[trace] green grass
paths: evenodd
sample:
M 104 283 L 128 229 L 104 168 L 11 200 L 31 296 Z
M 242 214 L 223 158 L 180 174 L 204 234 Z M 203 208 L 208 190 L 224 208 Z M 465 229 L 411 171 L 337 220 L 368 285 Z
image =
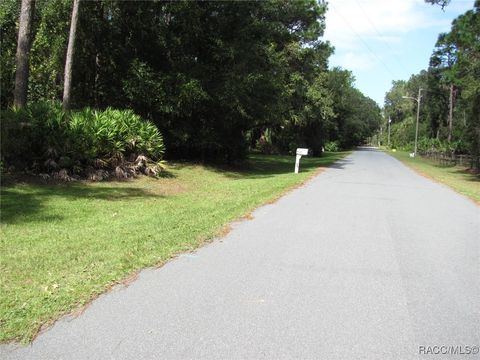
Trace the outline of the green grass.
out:
M 126 277 L 145 267 L 161 264 L 179 252 L 194 249 L 220 233 L 225 224 L 247 213 L 259 205 L 275 198 L 313 174 L 318 167 L 328 165 L 347 153 L 328 153 L 322 158 L 302 158 L 300 175 L 293 174 L 294 157 L 252 155 L 247 166 L 235 171 L 189 164 L 170 164 L 168 169 L 170 176 L 159 179 L 141 178 L 133 181 L 59 185 L 19 184 L 1 187 L 0 294 L 0 341 L 30 341 L 42 325 L 50 323 L 62 315 L 78 308 Z
M 438 163 L 428 159 L 418 156 L 415 158 L 411 158 L 408 152 L 400 151 L 393 152 L 388 150 L 388 153 L 418 172 L 450 187 L 456 191 L 470 198 L 480 204 L 480 176 L 469 173 L 465 167 L 453 166 L 443 166 Z

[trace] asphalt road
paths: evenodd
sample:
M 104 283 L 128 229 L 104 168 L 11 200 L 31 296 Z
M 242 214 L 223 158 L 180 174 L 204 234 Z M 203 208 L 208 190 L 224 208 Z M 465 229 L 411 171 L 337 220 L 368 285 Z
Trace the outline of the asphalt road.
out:
M 0 359 L 307 359 L 443 359 L 451 356 L 423 353 L 448 351 L 434 346 L 458 346 L 457 351 L 474 352 L 480 344 L 480 211 L 476 204 L 449 189 L 416 174 L 391 157 L 379 151 L 364 149 L 339 162 L 303 187 L 288 194 L 274 204 L 262 207 L 254 213 L 254 220 L 237 223 L 229 235 L 191 254 L 185 254 L 158 269 L 147 269 L 127 288 L 118 288 L 94 301 L 81 316 L 61 320 L 27 347 L 8 345 L 0 348 Z M 450 358 L 477 359 L 479 354 L 455 355 Z

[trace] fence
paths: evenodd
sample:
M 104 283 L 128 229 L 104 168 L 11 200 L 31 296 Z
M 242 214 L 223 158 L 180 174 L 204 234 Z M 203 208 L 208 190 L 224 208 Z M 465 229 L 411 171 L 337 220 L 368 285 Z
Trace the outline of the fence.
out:
M 473 158 L 471 155 L 461 154 L 456 154 L 446 153 L 435 151 L 427 151 L 419 154 L 422 156 L 428 158 L 437 162 L 445 166 L 452 166 L 456 165 L 473 167 Z

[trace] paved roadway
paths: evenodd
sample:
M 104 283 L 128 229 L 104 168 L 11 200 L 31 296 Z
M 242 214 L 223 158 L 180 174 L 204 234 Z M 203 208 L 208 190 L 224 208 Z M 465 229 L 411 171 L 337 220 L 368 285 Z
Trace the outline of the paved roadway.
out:
M 418 175 L 388 155 L 370 148 L 355 152 L 314 179 L 305 186 L 286 195 L 275 204 L 262 207 L 254 213 L 254 219 L 237 224 L 229 235 L 191 254 L 183 255 L 159 269 L 147 269 L 128 288 L 118 288 L 94 301 L 80 317 L 61 320 L 25 348 L 9 345 L 0 348 L 0 359 L 221 359 L 442 359 L 450 357 L 419 354 L 421 346 L 455 346 L 480 346 L 480 211 L 477 205 L 447 188 Z M 473 359 L 480 356 L 471 354 L 451 357 Z

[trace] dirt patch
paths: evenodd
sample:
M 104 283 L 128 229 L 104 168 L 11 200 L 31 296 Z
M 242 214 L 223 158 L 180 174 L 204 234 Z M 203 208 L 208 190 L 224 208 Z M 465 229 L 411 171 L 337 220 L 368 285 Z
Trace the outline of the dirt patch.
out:
M 189 190 L 189 186 L 186 183 L 176 179 L 155 179 L 147 178 L 148 182 L 145 186 L 144 190 L 150 194 L 160 196 L 171 196 L 179 194 Z

